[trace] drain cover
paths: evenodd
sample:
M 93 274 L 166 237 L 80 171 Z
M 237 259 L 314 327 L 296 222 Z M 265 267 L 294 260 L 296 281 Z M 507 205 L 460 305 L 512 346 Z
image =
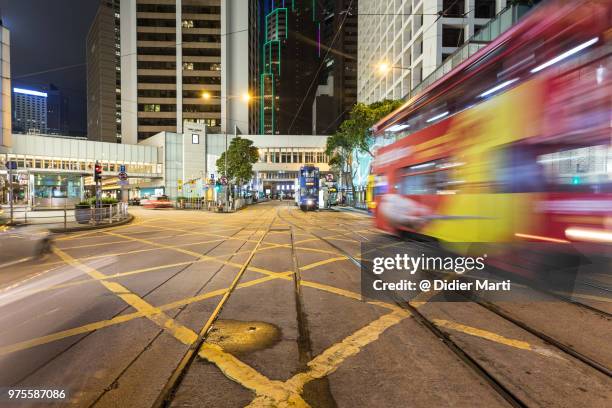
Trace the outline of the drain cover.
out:
M 244 353 L 264 349 L 271 346 L 279 340 L 280 336 L 280 331 L 278 327 L 270 323 L 254 321 L 217 320 L 208 335 L 206 341 L 221 346 L 224 350 L 234 353 Z

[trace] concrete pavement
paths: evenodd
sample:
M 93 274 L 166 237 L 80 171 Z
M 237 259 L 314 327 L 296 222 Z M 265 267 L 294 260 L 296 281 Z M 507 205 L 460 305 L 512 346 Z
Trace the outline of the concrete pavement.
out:
M 360 243 L 374 239 L 392 244 L 397 240 L 374 229 L 370 218 L 357 213 L 301 212 L 287 202 L 268 202 L 231 214 L 135 209 L 136 220 L 129 225 L 83 233 L 63 234 L 57 239 L 54 252 L 41 262 L 23 265 L 23 277 L 0 290 L 0 387 L 64 389 L 69 397 L 53 406 L 152 407 L 165 395 L 165 405 L 180 407 L 303 406 L 324 407 L 473 406 L 611 406 L 611 377 L 535 334 L 475 303 L 418 302 L 412 305 L 362 300 L 360 294 Z M 608 368 L 612 363 L 612 349 L 609 344 L 610 318 L 553 299 L 533 305 L 502 305 L 509 314 Z M 180 364 L 194 344 L 199 345 L 184 366 Z M 30 399 L 7 406 L 39 406 Z M 610 305 L 602 297 L 597 303 L 603 310 Z

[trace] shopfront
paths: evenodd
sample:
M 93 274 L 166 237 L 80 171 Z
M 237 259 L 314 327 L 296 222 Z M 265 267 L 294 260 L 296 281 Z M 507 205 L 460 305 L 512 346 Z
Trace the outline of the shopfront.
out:
M 78 174 L 42 173 L 31 175 L 30 181 L 32 189 L 32 207 L 58 208 L 66 206 L 71 208 L 83 198 L 83 177 Z

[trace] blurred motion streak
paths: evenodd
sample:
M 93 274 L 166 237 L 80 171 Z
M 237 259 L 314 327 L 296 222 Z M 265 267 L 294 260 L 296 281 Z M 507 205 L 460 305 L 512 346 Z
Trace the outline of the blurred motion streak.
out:
M 548 242 L 558 244 L 577 242 L 603 243 L 612 242 L 612 73 L 612 2 L 596 0 L 565 1 L 552 0 L 539 5 L 523 20 L 373 126 L 377 147 L 369 183 L 368 208 L 373 210 L 377 227 L 398 235 L 417 233 L 443 242 L 520 243 Z M 603 249 L 612 260 L 609 249 Z

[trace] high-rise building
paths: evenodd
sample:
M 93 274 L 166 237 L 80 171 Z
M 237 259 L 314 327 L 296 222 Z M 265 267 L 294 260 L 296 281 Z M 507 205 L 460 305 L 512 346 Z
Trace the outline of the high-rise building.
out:
M 11 146 L 12 121 L 11 90 L 10 54 L 10 34 L 8 29 L 2 26 L 2 23 L 0 19 L 0 153 L 7 148 Z
M 262 37 L 262 28 L 265 20 L 264 9 L 264 0 L 249 0 L 249 5 L 248 26 L 249 30 L 248 47 L 248 60 L 249 68 L 248 70 L 249 90 L 254 97 L 250 99 L 248 114 L 248 129 L 249 134 L 257 134 L 260 129 L 259 125 L 260 109 L 260 101 L 258 93 L 259 87 L 259 77 L 261 65 L 261 53 L 260 44 Z
M 312 134 L 332 134 L 346 117 L 357 100 L 357 31 L 358 0 L 324 0 L 324 14 L 321 24 L 321 41 L 325 51 L 325 58 L 312 108 Z
M 48 94 L 42 91 L 15 87 L 13 89 L 13 129 L 14 133 L 43 134 L 47 132 L 47 100 Z
M 162 131 L 182 132 L 183 122 L 188 121 L 204 124 L 218 131 L 221 120 L 221 0 L 121 0 L 120 11 L 121 57 L 121 130 L 123 142 L 134 143 Z
M 260 134 L 310 134 L 312 130 L 312 105 L 316 92 L 320 63 L 324 52 L 321 42 L 321 19 L 323 11 L 318 1 L 306 0 L 274 0 L 264 3 L 264 13 L 265 17 L 260 51 L 262 56 L 260 80 Z
M 221 128 L 221 132 L 257 133 L 257 115 L 258 99 L 254 96 L 257 92 L 257 83 L 259 56 L 258 39 L 258 18 L 261 0 L 222 0 L 221 5 L 221 68 Z
M 358 98 L 360 102 L 370 103 L 384 99 L 399 99 L 410 95 L 411 90 L 432 72 L 461 45 L 506 6 L 506 0 L 403 0 L 395 1 L 359 0 L 358 29 Z
M 120 0 L 101 0 L 96 15 L 88 33 L 86 43 L 87 75 L 87 137 L 91 140 L 109 142 L 121 142 L 121 92 L 120 21 Z
M 47 93 L 47 134 L 67 135 L 69 132 L 69 98 L 60 91 L 57 87 L 51 84 Z

